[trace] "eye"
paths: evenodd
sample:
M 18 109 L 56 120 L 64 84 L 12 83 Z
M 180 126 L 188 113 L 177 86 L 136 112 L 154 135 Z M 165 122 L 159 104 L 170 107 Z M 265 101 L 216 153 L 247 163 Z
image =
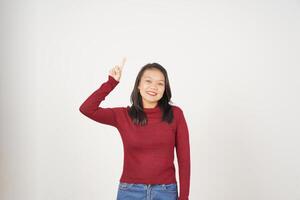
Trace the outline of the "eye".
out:
M 159 83 L 159 85 L 163 86 L 164 84 L 163 83 Z
M 146 80 L 146 82 L 150 83 L 151 81 L 150 80 Z

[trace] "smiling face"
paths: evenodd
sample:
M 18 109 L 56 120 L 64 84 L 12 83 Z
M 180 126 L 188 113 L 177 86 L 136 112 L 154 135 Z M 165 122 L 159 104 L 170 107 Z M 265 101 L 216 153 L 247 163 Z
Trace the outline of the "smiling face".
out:
M 165 78 L 163 74 L 160 70 L 154 69 L 148 69 L 146 70 L 145 70 L 141 78 L 138 88 L 142 97 L 143 103 L 143 107 L 146 108 L 154 108 L 163 95 L 165 90 Z

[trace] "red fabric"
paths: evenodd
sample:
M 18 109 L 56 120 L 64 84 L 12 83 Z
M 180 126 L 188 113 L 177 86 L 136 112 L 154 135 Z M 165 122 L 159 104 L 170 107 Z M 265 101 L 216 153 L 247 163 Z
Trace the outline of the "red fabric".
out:
M 178 163 L 180 187 L 179 196 L 179 200 L 188 200 L 190 184 L 190 156 L 189 133 L 187 124 L 182 110 L 177 106 L 172 105 L 174 117 L 173 122 L 170 124 L 161 121 L 161 117 L 162 113 L 159 107 L 143 109 L 148 119 L 148 124 L 145 126 L 138 126 L 133 124 L 130 117 L 127 112 L 130 106 L 124 107 L 99 107 L 100 104 L 111 91 L 116 87 L 119 82 L 109 75 L 108 80 L 104 83 L 86 99 L 80 107 L 80 112 L 89 118 L 94 120 L 100 123 L 109 125 L 117 128 L 122 139 L 124 156 L 123 165 L 123 170 L 120 181 L 130 183 L 157 184 L 177 183 L 174 164 L 174 149 L 175 147 Z

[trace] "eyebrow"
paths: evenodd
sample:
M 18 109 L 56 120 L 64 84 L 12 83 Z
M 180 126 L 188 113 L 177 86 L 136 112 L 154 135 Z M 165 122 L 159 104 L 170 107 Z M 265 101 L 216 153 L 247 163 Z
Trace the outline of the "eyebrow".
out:
M 151 78 L 151 79 L 153 78 L 149 76 L 145 76 L 145 78 Z M 160 80 L 158 81 L 165 81 L 162 79 Z

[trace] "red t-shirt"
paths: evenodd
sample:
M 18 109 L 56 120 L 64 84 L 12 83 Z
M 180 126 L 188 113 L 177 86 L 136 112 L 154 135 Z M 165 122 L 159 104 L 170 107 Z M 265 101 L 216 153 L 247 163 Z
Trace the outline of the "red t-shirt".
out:
M 178 162 L 180 187 L 179 200 L 188 200 L 190 184 L 190 156 L 189 133 L 187 124 L 182 110 L 177 106 L 172 105 L 174 118 L 171 124 L 161 121 L 162 113 L 159 107 L 151 108 L 143 108 L 148 120 L 148 124 L 144 126 L 135 125 L 132 121 L 128 113 L 129 106 L 125 107 L 99 107 L 100 104 L 111 91 L 116 87 L 119 82 L 109 75 L 107 81 L 105 82 L 84 101 L 79 110 L 86 116 L 100 123 L 109 125 L 117 128 L 122 139 L 124 155 L 122 175 L 120 179 L 121 182 L 148 184 L 162 184 L 177 183 L 175 174 L 174 157 L 174 149 L 175 147 Z

